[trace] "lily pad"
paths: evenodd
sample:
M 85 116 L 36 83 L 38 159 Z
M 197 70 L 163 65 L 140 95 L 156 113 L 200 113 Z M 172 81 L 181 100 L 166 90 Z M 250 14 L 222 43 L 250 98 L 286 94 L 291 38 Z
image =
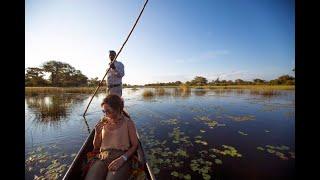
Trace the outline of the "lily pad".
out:
M 63 155 L 59 158 L 64 158 L 68 157 L 68 155 Z
M 170 163 L 172 161 L 170 159 L 166 159 L 165 162 L 166 163 Z
M 275 149 L 275 147 L 270 145 L 266 145 L 267 148 L 271 149 Z
M 157 168 L 153 168 L 153 172 L 154 174 L 158 174 L 160 171 L 161 170 Z
M 41 168 L 40 171 L 41 175 L 46 169 L 45 168 Z
M 218 164 L 222 164 L 222 161 L 219 159 L 215 159 L 215 163 Z
M 260 147 L 257 147 L 258 150 L 263 151 L 265 149 L 263 148 L 259 146 Z
M 275 150 L 271 149 L 267 149 L 268 152 L 271 153 L 275 153 Z
M 44 163 L 48 160 L 44 159 L 42 159 L 38 161 L 40 162 L 38 163 Z
M 202 176 L 204 180 L 208 180 L 212 178 L 211 177 L 209 174 L 202 174 Z
M 29 172 L 33 170 L 33 167 L 28 167 L 28 170 Z
M 227 117 L 235 121 L 239 122 L 251 120 L 255 120 L 255 116 L 251 115 L 237 116 L 232 116 L 228 115 Z
M 179 175 L 179 173 L 175 171 L 171 172 L 171 175 L 175 177 L 178 177 Z
M 179 167 L 181 165 L 177 162 L 173 162 L 175 163 L 173 164 L 175 167 Z
M 280 159 L 284 160 L 288 160 L 289 158 L 285 156 L 279 156 Z
M 191 180 L 191 175 L 189 174 L 187 174 L 183 176 L 185 180 Z
M 70 157 L 74 157 L 78 154 L 74 153 L 70 155 Z
M 37 148 L 36 151 L 41 152 L 44 148 L 40 146 L 40 147 Z
M 177 156 L 189 157 L 188 156 L 188 155 L 186 151 L 181 149 L 177 149 L 179 150 L 174 154 Z
M 40 176 L 34 175 L 34 180 L 44 180 L 47 179 L 43 176 Z
M 201 141 L 201 144 L 206 145 L 207 145 L 209 144 L 205 141 Z
M 249 135 L 241 131 L 238 131 L 238 133 L 242 135 L 246 136 Z
M 280 148 L 282 149 L 280 150 L 287 150 L 291 149 L 287 146 L 282 145 Z

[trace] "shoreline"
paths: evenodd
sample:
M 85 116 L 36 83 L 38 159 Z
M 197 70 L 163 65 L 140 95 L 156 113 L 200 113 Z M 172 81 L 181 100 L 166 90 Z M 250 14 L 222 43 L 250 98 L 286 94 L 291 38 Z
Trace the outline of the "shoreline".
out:
M 180 86 L 137 86 L 123 87 L 124 89 L 129 88 L 134 88 L 132 89 L 139 88 L 180 88 L 184 89 L 188 88 L 193 89 L 240 89 L 257 90 L 261 90 L 263 91 L 270 90 L 295 90 L 295 86 L 293 85 L 238 85 L 216 86 L 186 86 L 182 85 Z M 45 93 L 80 93 L 89 94 L 93 93 L 96 87 L 25 87 L 25 95 L 33 95 Z M 101 92 L 105 92 L 106 90 L 106 86 L 102 86 L 101 88 L 100 86 L 98 93 Z

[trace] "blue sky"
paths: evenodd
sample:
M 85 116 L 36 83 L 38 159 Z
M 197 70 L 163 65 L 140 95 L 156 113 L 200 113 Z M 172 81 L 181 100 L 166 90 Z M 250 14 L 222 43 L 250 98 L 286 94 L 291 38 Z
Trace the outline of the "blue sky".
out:
M 295 64 L 295 9 L 293 0 L 150 0 L 134 32 L 118 58 L 125 66 L 125 76 L 122 82 L 132 84 L 142 84 L 155 82 L 184 81 L 190 80 L 197 75 L 204 76 L 210 81 L 220 76 L 220 79 L 233 80 L 239 78 L 247 80 L 258 78 L 269 80 L 284 74 L 294 75 L 292 71 Z M 26 57 L 25 64 L 26 68 L 41 66 L 45 61 L 54 60 L 68 63 L 90 78 L 98 77 L 102 79 L 107 67 L 109 49 L 119 50 L 137 17 L 144 3 L 143 0 L 52 0 L 26 0 L 26 33 Z

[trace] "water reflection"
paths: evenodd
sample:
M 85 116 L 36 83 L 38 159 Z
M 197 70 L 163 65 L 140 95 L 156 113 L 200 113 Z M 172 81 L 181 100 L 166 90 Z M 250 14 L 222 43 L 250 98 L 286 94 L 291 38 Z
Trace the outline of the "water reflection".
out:
M 232 95 L 249 95 L 254 97 L 265 98 L 267 99 L 280 96 L 283 95 L 280 91 L 276 90 L 258 90 L 252 89 L 254 90 L 234 89 L 216 89 L 212 90 L 202 89 L 195 89 L 191 90 L 191 88 L 163 88 L 161 87 L 157 88 L 145 88 L 142 94 L 144 100 L 151 100 L 156 97 L 171 97 L 169 96 L 178 97 L 182 97 L 186 98 L 191 96 L 191 91 L 193 91 L 195 96 L 204 96 L 206 95 L 208 91 L 214 92 L 216 96 L 217 95 L 219 96 Z
M 174 91 L 173 96 L 175 97 L 179 97 L 186 98 L 191 96 L 191 89 L 189 88 L 184 88 L 186 89 L 180 88 L 175 88 Z
M 83 117 L 83 119 L 86 125 L 87 129 L 89 133 L 89 135 L 91 131 L 88 123 L 85 117 Z
M 250 90 L 250 92 L 249 92 L 251 96 L 257 96 L 265 98 L 269 98 L 276 97 L 281 95 L 281 92 L 276 90 Z
M 80 95 L 75 95 L 62 94 L 58 95 L 54 95 L 34 96 L 25 97 L 28 108 L 29 108 L 33 111 L 36 118 L 37 122 L 45 123 L 52 122 L 57 122 L 61 119 L 67 119 L 68 116 L 71 111 L 70 110 L 72 104 L 78 103 L 83 101 L 85 97 Z
M 195 95 L 198 96 L 202 96 L 206 95 L 207 91 L 205 90 L 196 89 L 194 92 Z

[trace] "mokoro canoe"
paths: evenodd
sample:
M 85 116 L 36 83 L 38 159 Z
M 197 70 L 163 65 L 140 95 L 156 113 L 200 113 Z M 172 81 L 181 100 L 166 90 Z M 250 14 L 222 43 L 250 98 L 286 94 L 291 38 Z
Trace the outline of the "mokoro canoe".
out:
M 81 169 L 83 161 L 86 157 L 87 153 L 93 150 L 93 145 L 94 133 L 95 133 L 94 129 L 93 129 L 88 137 L 85 141 L 66 173 L 64 177 L 63 176 L 63 180 L 79 180 L 81 179 L 82 169 Z M 138 157 L 139 161 L 143 163 L 146 177 L 146 180 L 155 180 L 154 174 L 153 174 L 145 156 L 144 150 L 141 143 L 138 133 L 137 134 L 139 142 L 138 148 L 136 154 Z

